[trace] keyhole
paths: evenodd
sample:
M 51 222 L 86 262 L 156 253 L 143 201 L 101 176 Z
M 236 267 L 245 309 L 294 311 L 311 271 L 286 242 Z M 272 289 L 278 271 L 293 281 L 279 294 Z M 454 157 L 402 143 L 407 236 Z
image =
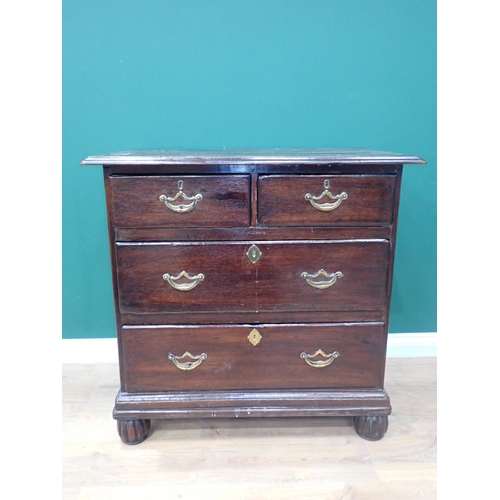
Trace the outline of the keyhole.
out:
M 330 188 L 330 184 L 329 180 L 325 180 L 324 183 L 324 185 L 325 189 L 329 189 Z
M 180 180 L 178 182 L 178 189 L 181 190 L 183 189 L 183 182 L 184 181 Z

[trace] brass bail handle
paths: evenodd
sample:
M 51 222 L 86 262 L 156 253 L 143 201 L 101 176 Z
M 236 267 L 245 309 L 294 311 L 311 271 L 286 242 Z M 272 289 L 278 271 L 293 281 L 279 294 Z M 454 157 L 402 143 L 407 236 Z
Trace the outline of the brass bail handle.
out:
M 310 274 L 305 271 L 301 273 L 301 277 L 305 279 L 308 284 L 312 287 L 319 289 L 324 289 L 328 288 L 332 286 L 336 283 L 338 279 L 342 278 L 344 275 L 341 271 L 337 271 L 334 273 L 327 273 L 324 269 L 320 269 L 319 271 L 313 274 Z M 326 279 L 322 280 L 317 280 L 323 275 Z
M 348 198 L 348 194 L 344 191 L 337 195 L 333 195 L 330 191 L 330 182 L 328 179 L 324 181 L 324 191 L 318 196 L 313 196 L 312 194 L 308 193 L 305 194 L 305 199 L 309 201 L 314 208 L 320 211 L 331 211 L 339 207 L 343 201 Z M 332 202 L 319 203 L 317 202 L 324 197 L 326 196 L 332 200 Z
M 162 276 L 163 280 L 167 281 L 174 289 L 181 291 L 188 291 L 193 289 L 201 282 L 205 279 L 205 275 L 202 273 L 192 276 L 183 270 L 177 276 L 173 276 L 168 273 L 166 273 Z M 183 278 L 190 281 L 184 282 L 177 282 Z
M 182 356 L 176 356 L 172 353 L 168 353 L 168 359 L 173 362 L 176 367 L 184 371 L 189 371 L 194 369 L 199 366 L 202 362 L 208 358 L 207 353 L 202 353 L 196 356 L 192 354 L 187 350 Z M 194 361 L 190 361 L 182 362 L 181 360 L 186 357 L 191 359 Z
M 300 353 L 300 358 L 304 360 L 307 364 L 315 368 L 323 368 L 329 366 L 336 359 L 340 356 L 339 351 L 335 351 L 327 355 L 323 350 L 319 349 L 313 354 L 308 354 L 305 352 Z M 326 359 L 316 359 L 318 360 L 312 359 L 318 356 L 321 356 Z
M 179 179 L 178 184 L 178 190 L 177 194 L 173 197 L 168 197 L 164 194 L 159 196 L 159 200 L 164 203 L 171 211 L 178 213 L 185 213 L 189 212 L 195 208 L 198 202 L 202 200 L 203 196 L 199 193 L 195 195 L 190 197 L 186 195 L 183 191 L 183 181 Z M 181 204 L 174 204 L 180 197 L 181 199 Z

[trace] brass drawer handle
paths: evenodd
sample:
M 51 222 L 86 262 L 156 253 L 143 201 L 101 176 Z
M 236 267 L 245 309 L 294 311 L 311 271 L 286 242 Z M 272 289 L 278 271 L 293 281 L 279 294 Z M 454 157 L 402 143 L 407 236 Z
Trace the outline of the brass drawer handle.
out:
M 338 271 L 332 274 L 327 273 L 324 269 L 320 269 L 317 273 L 313 274 L 309 274 L 305 272 L 301 273 L 301 277 L 305 279 L 309 285 L 315 288 L 320 289 L 325 289 L 330 287 L 336 283 L 338 279 L 342 278 L 344 276 L 342 272 Z M 322 275 L 328 279 L 323 281 L 312 281 Z
M 168 359 L 174 363 L 175 366 L 182 370 L 187 371 L 192 370 L 199 366 L 202 362 L 208 358 L 207 354 L 203 353 L 197 356 L 193 356 L 188 350 L 181 356 L 176 356 L 169 352 Z M 181 362 L 180 360 L 186 357 L 188 357 L 195 361 L 187 362 Z
M 200 273 L 195 276 L 190 275 L 185 271 L 183 271 L 176 276 L 172 276 L 166 272 L 163 276 L 163 279 L 169 283 L 174 289 L 181 291 L 187 291 L 191 290 L 197 286 L 205 278 L 204 274 Z M 193 282 L 176 283 L 176 281 L 184 277 Z
M 182 191 L 183 187 L 183 181 L 178 181 L 178 186 L 179 192 L 173 197 L 168 197 L 163 194 L 159 196 L 159 200 L 165 203 L 166 206 L 171 210 L 177 213 L 186 213 L 194 209 L 198 202 L 202 200 L 203 198 L 201 194 L 197 194 L 194 196 L 189 197 Z M 179 205 L 172 204 L 180 198 L 182 198 L 187 204 L 182 203 Z
M 333 195 L 329 190 L 330 184 L 328 180 L 325 180 L 324 183 L 325 190 L 318 196 L 314 196 L 309 193 L 305 194 L 305 199 L 310 201 L 311 205 L 318 210 L 323 211 L 331 211 L 339 207 L 342 202 L 348 198 L 347 192 L 343 192 L 337 195 Z M 328 196 L 334 202 L 320 203 L 316 203 L 325 196 Z
M 305 360 L 307 364 L 315 368 L 322 368 L 327 366 L 331 364 L 336 359 L 341 355 L 336 351 L 330 354 L 326 354 L 319 348 L 314 354 L 310 355 L 304 352 L 300 353 L 300 358 Z M 315 360 L 311 359 L 319 355 L 320 355 L 326 358 L 325 360 Z

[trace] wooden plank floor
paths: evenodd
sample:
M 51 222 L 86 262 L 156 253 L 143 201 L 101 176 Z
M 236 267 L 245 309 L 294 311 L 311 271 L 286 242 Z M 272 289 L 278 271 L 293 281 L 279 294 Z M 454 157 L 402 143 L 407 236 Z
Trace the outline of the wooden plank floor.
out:
M 386 388 L 390 396 L 393 409 L 387 434 L 381 441 L 371 442 L 358 438 L 350 418 L 230 419 L 203 419 L 183 421 L 153 421 L 153 434 L 144 443 L 128 447 L 120 441 L 111 413 L 119 383 L 117 364 L 63 364 L 63 420 L 62 471 L 64 500 L 100 499 L 143 500 L 155 499 L 240 500 L 296 499 L 393 500 L 436 498 L 436 431 L 436 358 L 388 358 L 386 374 Z

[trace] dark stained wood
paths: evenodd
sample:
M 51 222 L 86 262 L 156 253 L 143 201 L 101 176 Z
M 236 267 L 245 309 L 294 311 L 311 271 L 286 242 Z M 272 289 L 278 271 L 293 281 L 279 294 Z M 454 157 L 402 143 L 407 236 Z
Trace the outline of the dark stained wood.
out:
M 110 250 L 110 257 L 112 269 L 112 274 L 113 294 L 115 298 L 114 303 L 114 308 L 116 328 L 116 333 L 118 340 L 118 356 L 120 361 L 122 358 L 122 343 L 119 341 L 121 332 L 122 319 L 119 308 L 118 300 L 115 299 L 118 297 L 118 280 L 116 271 L 117 267 L 116 256 L 116 243 L 115 234 L 116 230 L 113 224 L 114 215 L 113 213 L 112 194 L 110 185 L 111 173 L 109 167 L 103 167 L 104 180 L 104 184 L 106 196 L 107 221 L 108 225 L 108 238 Z M 123 389 L 124 373 L 124 368 L 123 363 L 119 363 L 121 389 Z
M 178 311 L 167 313 L 163 311 L 160 313 L 148 313 L 147 320 L 150 324 L 163 325 L 169 324 L 184 325 L 192 324 L 194 319 L 200 324 L 219 324 L 232 323 L 236 324 L 277 323 L 303 323 L 311 321 L 311 313 L 307 311 L 248 311 L 226 312 L 222 313 L 217 311 L 197 312 L 195 319 L 192 313 L 188 314 Z M 339 310 L 314 311 L 314 321 L 323 323 L 364 321 L 373 322 L 386 322 L 387 318 L 384 310 L 353 310 L 345 311 Z M 122 325 L 143 325 L 146 318 L 143 313 L 124 313 L 120 316 Z
M 151 428 L 151 419 L 138 419 L 136 420 L 118 420 L 117 425 L 118 433 L 122 440 L 125 444 L 134 445 L 143 442 L 149 435 Z
M 130 176 L 145 175 L 175 175 L 179 176 L 190 175 L 249 175 L 253 174 L 262 175 L 280 174 L 291 175 L 384 175 L 394 174 L 403 164 L 389 163 L 342 163 L 334 162 L 324 163 L 318 162 L 308 163 L 261 163 L 255 164 L 249 163 L 227 164 L 173 163 L 159 163 L 133 164 L 121 163 L 106 165 L 112 175 L 126 175 Z
M 254 346 L 247 338 L 254 327 L 230 325 L 211 327 L 144 328 L 136 327 L 124 327 L 122 333 L 127 392 L 160 392 L 172 390 L 251 389 L 270 389 L 293 388 L 297 389 L 326 388 L 380 388 L 382 383 L 381 375 L 384 343 L 384 325 L 376 324 L 290 325 L 259 325 L 255 327 L 263 338 Z M 207 358 L 197 367 L 189 371 L 178 368 L 168 359 L 169 354 L 181 357 L 187 350 L 195 357 L 206 353 Z M 304 352 L 312 356 L 320 348 L 326 355 L 339 352 L 339 357 L 328 366 L 319 368 L 310 366 L 299 356 Z M 324 356 L 318 354 L 317 359 L 326 360 Z M 180 361 L 191 361 L 189 356 Z
M 387 304 L 385 309 L 386 321 L 389 322 L 390 312 L 390 308 L 392 295 L 393 277 L 397 235 L 398 220 L 402 178 L 403 170 L 403 165 L 397 167 L 397 173 L 395 191 L 395 196 L 393 210 L 393 222 L 390 227 L 391 234 L 389 240 L 391 248 L 390 251 L 390 257 L 388 281 L 387 292 Z M 385 366 L 384 368 L 384 377 L 385 375 Z
M 135 445 L 148 437 L 152 418 L 324 416 L 354 416 L 356 432 L 365 439 L 376 440 L 384 436 L 391 408 L 389 397 L 383 388 L 390 298 L 400 189 L 403 163 L 426 163 L 418 157 L 363 150 L 290 150 L 132 151 L 86 158 L 81 164 L 104 166 L 121 385 L 113 412 L 122 441 Z M 333 212 L 317 211 L 304 196 L 308 192 L 316 196 L 324 191 L 324 181 L 328 179 L 332 195 L 344 191 L 349 195 Z M 170 211 L 158 197 L 176 195 L 181 180 L 186 196 L 203 195 L 194 210 L 181 214 Z M 343 273 L 331 287 L 320 289 L 310 286 L 301 274 L 320 271 Z M 183 271 L 193 276 L 204 274 L 195 287 L 187 291 L 177 290 L 162 278 L 165 273 L 175 276 Z M 310 367 L 300 353 L 315 354 L 320 348 L 328 355 L 336 351 L 340 354 L 328 367 Z M 189 368 L 187 350 L 194 356 L 206 354 L 196 368 L 183 371 L 168 356 L 179 356 L 180 367 Z M 258 246 L 262 257 L 253 264 L 246 253 L 253 244 Z M 247 337 L 255 327 L 263 337 L 254 347 Z M 185 276 L 176 283 L 189 283 Z M 320 353 L 312 361 L 324 359 Z
M 388 225 L 392 222 L 396 176 L 347 176 L 334 175 L 330 176 L 261 176 L 259 180 L 258 219 L 259 224 L 277 226 L 320 226 L 384 224 Z M 343 200 L 338 207 L 330 211 L 322 211 L 317 209 L 305 197 L 306 193 L 318 197 L 325 191 L 324 181 L 328 181 L 331 187 L 327 190 L 334 196 L 346 193 L 348 198 Z M 325 194 L 317 203 L 321 205 L 333 201 Z
M 248 176 L 171 176 L 132 177 L 114 176 L 110 178 L 111 200 L 115 227 L 141 228 L 148 227 L 217 227 L 248 226 L 250 214 L 249 198 L 250 180 Z M 162 195 L 172 198 L 179 193 L 178 181 L 183 183 L 182 191 L 187 197 L 202 196 L 190 212 L 178 213 L 167 207 L 165 203 L 158 199 Z M 190 204 L 181 198 L 172 203 L 175 207 Z
M 116 241 L 125 242 L 132 242 L 136 241 L 147 242 L 176 241 L 226 241 L 277 240 L 336 240 L 369 239 L 385 239 L 390 240 L 392 233 L 391 226 L 367 226 L 362 228 L 356 227 L 310 227 L 305 226 L 301 227 L 257 227 L 235 228 L 180 228 L 158 229 L 116 229 Z
M 265 390 L 234 390 L 188 391 L 164 391 L 156 393 L 128 393 L 120 391 L 117 396 L 113 415 L 117 418 L 127 418 L 132 419 L 144 417 L 153 418 L 161 417 L 166 418 L 255 417 L 310 416 L 353 416 L 366 414 L 389 415 L 391 411 L 390 399 L 384 389 L 351 389 L 329 389 L 299 390 L 295 389 Z
M 264 312 L 273 311 L 308 311 L 312 313 L 318 311 L 352 310 L 359 311 L 385 308 L 387 298 L 386 291 L 389 257 L 389 245 L 387 241 L 374 240 L 362 241 L 306 241 L 299 242 L 266 242 L 257 244 L 263 255 L 255 265 L 258 276 L 256 295 L 257 301 L 256 310 Z M 301 276 L 303 272 L 313 275 L 322 269 L 331 275 L 340 271 L 342 275 L 330 288 L 319 289 L 312 286 Z M 325 280 L 325 276 L 319 276 L 313 283 Z M 311 314 L 310 321 L 316 321 L 315 315 Z
M 259 178 L 258 174 L 254 171 L 251 175 L 251 226 L 254 227 L 257 225 L 257 201 L 259 196 L 258 189 L 258 184 Z
M 354 417 L 354 425 L 357 433 L 366 440 L 375 441 L 382 439 L 388 428 L 388 417 L 385 415 L 363 415 Z
M 251 245 L 247 243 L 232 244 L 210 243 L 204 244 L 150 243 L 146 244 L 118 243 L 117 248 L 119 292 L 119 301 L 121 313 L 130 312 L 138 313 L 178 311 L 185 313 L 213 311 L 236 311 L 255 310 L 255 269 L 245 253 Z M 177 277 L 183 270 L 191 276 L 196 276 L 202 273 L 205 277 L 192 290 L 182 291 L 175 289 L 162 277 L 166 273 Z M 178 282 L 190 282 L 184 279 Z
M 120 311 L 139 313 L 177 311 L 189 313 L 213 311 L 310 311 L 382 309 L 386 306 L 386 291 L 389 257 L 389 245 L 387 241 L 374 240 L 364 241 L 305 241 L 299 242 L 165 243 L 119 243 L 117 247 Z M 177 290 L 162 278 L 165 273 L 175 276 L 185 270 L 191 276 L 203 274 L 204 278 L 192 290 L 184 291 Z M 322 269 L 331 274 L 340 271 L 343 275 L 331 287 L 324 289 L 314 288 L 302 277 L 302 273 L 314 274 Z M 257 263 L 252 263 L 246 254 L 254 243 L 263 254 Z M 326 279 L 320 276 L 317 281 Z

